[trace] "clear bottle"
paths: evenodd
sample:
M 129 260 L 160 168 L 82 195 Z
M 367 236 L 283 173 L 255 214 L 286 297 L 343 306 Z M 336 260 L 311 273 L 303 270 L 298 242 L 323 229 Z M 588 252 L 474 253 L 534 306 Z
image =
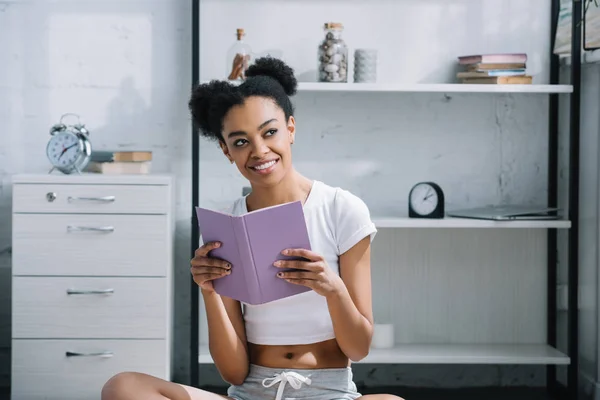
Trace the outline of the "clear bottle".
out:
M 321 82 L 347 82 L 348 60 L 348 49 L 342 37 L 343 27 L 342 23 L 329 22 L 324 25 L 325 38 L 319 46 L 318 53 L 318 69 L 319 73 L 318 80 Z
M 251 49 L 249 45 L 244 42 L 243 38 L 245 35 L 244 29 L 238 28 L 236 31 L 237 41 L 231 46 L 227 52 L 227 58 L 226 62 L 227 74 L 228 79 L 234 81 L 240 81 L 245 79 L 245 72 L 250 64 L 251 54 Z

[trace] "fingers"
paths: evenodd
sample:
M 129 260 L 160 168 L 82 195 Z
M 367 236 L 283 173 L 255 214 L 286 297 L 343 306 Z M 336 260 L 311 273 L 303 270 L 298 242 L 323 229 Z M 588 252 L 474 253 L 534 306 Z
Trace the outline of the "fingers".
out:
M 213 267 L 227 269 L 231 269 L 231 264 L 224 260 L 217 258 L 203 256 L 201 257 L 196 257 L 190 261 L 192 266 L 201 267 Z
M 231 272 L 228 271 L 224 273 L 214 274 L 194 274 L 193 277 L 194 282 L 198 284 L 198 285 L 202 285 L 227 275 Z
M 224 268 L 216 267 L 196 266 L 192 266 L 191 271 L 193 275 L 200 274 L 225 274 L 231 271 L 229 269 Z
M 320 262 L 310 262 L 299 260 L 277 260 L 273 265 L 280 268 L 289 269 L 297 269 L 315 272 L 320 272 L 324 270 L 323 264 Z
M 223 268 L 201 267 L 191 267 L 191 273 L 195 282 L 202 283 L 211 280 L 226 276 L 231 274 L 231 270 L 221 269 Z
M 282 254 L 288 256 L 297 257 L 301 257 L 307 259 L 311 261 L 319 261 L 323 260 L 323 259 L 321 255 L 309 250 L 300 248 L 296 248 L 298 249 L 287 249 L 282 251 Z
M 204 268 L 203 271 L 214 271 L 214 268 L 223 269 L 227 270 L 231 268 L 231 264 L 225 260 L 213 257 L 209 257 L 208 254 L 211 250 L 218 248 L 221 244 L 218 242 L 210 242 L 205 244 L 199 248 L 195 252 L 195 256 L 190 262 L 192 267 Z
M 318 274 L 313 272 L 303 271 L 282 271 L 277 273 L 277 276 L 284 279 L 297 280 L 318 280 L 319 278 Z
M 303 286 L 305 286 L 314 289 L 316 281 L 308 279 L 285 279 L 287 282 L 298 285 Z
M 204 244 L 195 251 L 195 256 L 198 257 L 202 257 L 207 255 L 210 251 L 219 247 L 220 247 L 221 243 L 219 242 L 209 242 Z
M 228 275 L 231 273 L 228 271 L 220 273 L 207 273 L 193 274 L 194 280 L 199 282 L 202 283 L 207 281 L 214 280 L 226 275 Z

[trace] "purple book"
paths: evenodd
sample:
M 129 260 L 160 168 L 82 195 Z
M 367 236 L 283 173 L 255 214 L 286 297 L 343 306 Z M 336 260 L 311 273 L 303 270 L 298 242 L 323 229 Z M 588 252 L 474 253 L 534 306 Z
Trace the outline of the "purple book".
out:
M 237 216 L 198 207 L 196 209 L 201 236 L 204 243 L 218 241 L 222 243 L 221 247 L 211 251 L 210 256 L 228 260 L 232 265 L 231 274 L 214 280 L 213 285 L 218 294 L 252 305 L 262 304 L 312 290 L 307 287 L 290 283 L 276 276 L 281 269 L 272 265 L 276 260 L 293 258 L 281 255 L 281 251 L 287 248 L 302 248 L 311 250 L 306 223 L 301 202 L 297 201 L 261 209 Z

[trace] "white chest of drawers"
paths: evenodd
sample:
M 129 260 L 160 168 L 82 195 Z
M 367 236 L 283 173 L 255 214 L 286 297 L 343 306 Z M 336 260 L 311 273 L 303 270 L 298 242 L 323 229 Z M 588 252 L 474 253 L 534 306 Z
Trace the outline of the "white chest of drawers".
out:
M 171 362 L 173 232 L 173 185 L 170 176 L 146 175 L 133 176 L 85 174 L 74 176 L 52 175 L 16 175 L 13 180 L 12 333 L 12 365 L 11 396 L 12 400 L 59 399 L 99 399 L 102 386 L 112 375 L 124 371 L 139 371 L 170 380 Z

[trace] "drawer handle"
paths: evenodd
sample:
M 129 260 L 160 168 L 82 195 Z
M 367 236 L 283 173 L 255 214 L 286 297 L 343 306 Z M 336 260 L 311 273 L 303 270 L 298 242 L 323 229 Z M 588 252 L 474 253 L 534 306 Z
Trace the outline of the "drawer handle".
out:
M 81 201 L 86 201 L 101 202 L 108 203 L 113 202 L 117 199 L 116 198 L 115 196 L 93 197 L 75 197 L 69 196 L 67 199 L 68 202 Z
M 98 227 L 76 226 L 74 226 L 70 225 L 66 227 L 68 232 L 79 231 L 85 231 L 104 232 L 114 232 L 115 228 L 112 226 Z
M 67 289 L 67 294 L 70 295 L 93 295 L 108 294 L 112 294 L 114 293 L 114 289 L 110 288 L 109 289 L 97 290 L 83 290 L 71 289 Z
M 67 357 L 97 357 L 108 358 L 113 357 L 114 353 L 109 351 L 104 352 L 90 353 L 84 353 L 67 351 L 66 354 Z

